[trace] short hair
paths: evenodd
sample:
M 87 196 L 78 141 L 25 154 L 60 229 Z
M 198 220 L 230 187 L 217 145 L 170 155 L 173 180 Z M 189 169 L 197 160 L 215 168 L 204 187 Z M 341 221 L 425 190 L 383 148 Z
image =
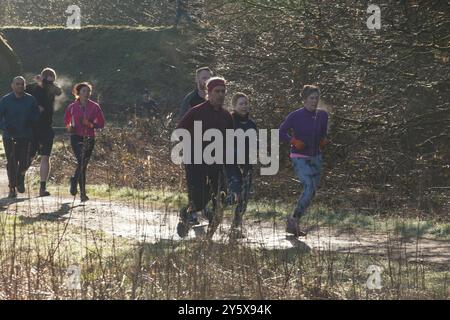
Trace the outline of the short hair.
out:
M 202 68 L 198 68 L 196 71 L 196 76 L 197 76 L 203 71 L 208 71 L 211 75 L 212 77 L 213 75 L 213 74 L 212 70 L 208 67 L 200 67 Z
M 75 85 L 72 91 L 72 93 L 78 100 L 80 92 L 83 87 L 88 87 L 92 92 L 92 85 L 88 82 L 83 82 Z
M 235 94 L 234 94 L 232 98 L 232 107 L 235 107 L 236 106 L 239 99 L 242 98 L 247 98 L 245 99 L 249 100 L 248 96 L 245 93 L 239 92 Z
M 57 76 L 55 70 L 51 68 L 47 67 L 42 70 L 41 75 L 44 79 L 45 78 L 48 76 L 52 76 L 56 81 Z
M 26 79 L 22 76 L 17 76 L 13 78 L 11 83 L 13 83 L 17 81 L 17 80 L 21 80 L 25 83 L 23 84 L 26 84 Z
M 225 78 L 217 76 L 218 77 L 212 77 L 206 82 L 206 86 L 208 89 L 209 84 L 212 82 L 219 80 L 219 81 L 223 81 L 226 87 L 226 82 Z
M 302 99 L 307 99 L 310 95 L 314 93 L 318 93 L 320 96 L 320 90 L 318 86 L 312 85 L 305 85 L 302 90 L 302 91 L 301 95 Z

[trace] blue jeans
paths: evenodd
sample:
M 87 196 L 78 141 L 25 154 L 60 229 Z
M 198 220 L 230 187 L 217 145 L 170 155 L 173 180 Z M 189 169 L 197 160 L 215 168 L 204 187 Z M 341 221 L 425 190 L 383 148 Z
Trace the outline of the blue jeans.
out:
M 300 218 L 304 213 L 309 206 L 319 186 L 320 180 L 323 157 L 321 154 L 314 157 L 306 158 L 293 158 L 292 160 L 294 167 L 295 172 L 297 176 L 301 182 L 303 186 L 303 192 L 298 200 L 296 208 L 294 212 L 294 217 Z

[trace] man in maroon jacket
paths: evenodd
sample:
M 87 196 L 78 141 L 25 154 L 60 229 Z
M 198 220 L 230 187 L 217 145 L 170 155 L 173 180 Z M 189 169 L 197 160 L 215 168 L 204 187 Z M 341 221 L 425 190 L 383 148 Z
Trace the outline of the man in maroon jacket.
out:
M 185 164 L 189 203 L 188 207 L 181 210 L 180 216 L 181 220 L 177 230 L 181 238 L 187 235 L 190 226 L 198 224 L 198 213 L 203 211 L 210 222 L 213 218 L 206 208 L 209 201 L 213 199 L 213 206 L 216 206 L 218 199 L 218 192 L 222 184 L 220 180 L 224 170 L 224 165 L 216 163 L 210 164 L 206 164 L 202 158 L 201 163 L 194 163 L 194 155 L 190 164 Z M 208 129 L 219 129 L 225 138 L 226 130 L 234 128 L 233 120 L 231 115 L 224 107 L 226 92 L 226 83 L 223 78 L 215 77 L 207 81 L 208 97 L 207 101 L 189 110 L 179 123 L 176 129 L 185 129 L 189 131 L 191 135 L 191 150 L 194 150 L 194 141 L 203 141 L 203 135 Z M 194 122 L 200 121 L 202 125 L 202 136 L 201 138 L 195 136 L 194 129 Z M 210 143 L 202 142 L 202 155 L 204 149 Z M 224 158 L 226 153 L 224 147 Z

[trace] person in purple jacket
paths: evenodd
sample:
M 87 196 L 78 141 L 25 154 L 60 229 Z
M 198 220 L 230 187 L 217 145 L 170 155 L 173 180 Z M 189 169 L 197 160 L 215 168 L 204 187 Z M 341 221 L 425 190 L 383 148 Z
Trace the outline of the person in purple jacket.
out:
M 297 237 L 302 236 L 306 236 L 306 233 L 300 230 L 299 224 L 299 220 L 310 204 L 319 185 L 321 172 L 322 160 L 322 150 L 328 142 L 327 136 L 328 120 L 328 115 L 326 111 L 317 109 L 320 96 L 320 90 L 317 86 L 307 85 L 303 87 L 302 98 L 304 102 L 304 107 L 290 113 L 280 127 L 280 140 L 290 143 L 291 147 L 290 156 L 292 160 L 295 172 L 303 186 L 303 192 L 298 200 L 296 207 L 292 215 L 287 218 L 287 225 L 286 232 L 292 234 Z

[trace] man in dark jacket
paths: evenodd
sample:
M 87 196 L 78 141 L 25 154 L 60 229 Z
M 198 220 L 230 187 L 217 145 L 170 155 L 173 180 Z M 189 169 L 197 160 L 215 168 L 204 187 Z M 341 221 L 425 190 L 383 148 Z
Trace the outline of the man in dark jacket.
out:
M 219 190 L 222 186 L 221 177 L 224 171 L 224 164 L 208 164 L 202 159 L 201 163 L 194 163 L 194 161 L 185 165 L 189 203 L 188 207 L 182 210 L 180 214 L 181 220 L 177 230 L 181 238 L 186 236 L 190 226 L 198 224 L 198 213 L 207 211 L 206 206 L 211 199 L 215 208 L 219 200 Z M 191 135 L 191 146 L 196 141 L 203 141 L 196 136 L 194 130 L 194 122 L 201 122 L 202 126 L 202 137 L 205 132 L 210 129 L 217 129 L 226 137 L 226 130 L 234 128 L 232 116 L 227 110 L 223 108 L 226 94 L 226 84 L 224 78 L 212 78 L 207 82 L 208 96 L 207 101 L 189 110 L 178 125 L 177 129 L 185 129 L 189 131 Z M 208 143 L 203 143 L 201 150 L 204 150 Z M 207 217 L 211 224 L 212 217 Z M 196 150 L 193 146 L 190 150 Z
M 9 184 L 9 198 L 17 198 L 16 188 L 19 193 L 25 193 L 25 176 L 30 160 L 30 155 L 31 141 L 33 133 L 33 127 L 38 120 L 40 115 L 36 100 L 33 96 L 25 93 L 26 83 L 24 77 L 15 77 L 12 82 L 12 92 L 3 97 L 0 101 L 0 127 L 3 131 L 3 142 L 7 160 L 7 169 Z
M 178 117 L 180 121 L 186 113 L 192 108 L 206 101 L 206 84 L 208 80 L 212 77 L 213 73 L 209 67 L 203 67 L 196 70 L 196 75 L 195 80 L 197 88 L 185 96 L 181 105 Z

